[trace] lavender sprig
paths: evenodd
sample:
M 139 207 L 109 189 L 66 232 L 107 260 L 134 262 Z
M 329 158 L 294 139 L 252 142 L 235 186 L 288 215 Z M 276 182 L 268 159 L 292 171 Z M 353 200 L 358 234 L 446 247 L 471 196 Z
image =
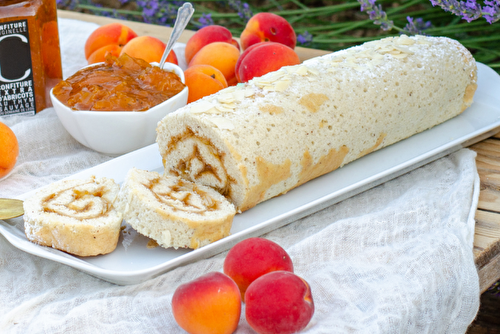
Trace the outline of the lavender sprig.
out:
M 56 4 L 57 6 L 62 8 L 66 8 L 70 10 L 75 10 L 78 4 L 78 1 L 76 0 L 56 0 Z
M 159 3 L 158 0 L 148 0 L 150 1 L 139 0 L 138 2 L 137 0 L 137 5 L 142 8 L 143 14 L 145 18 L 151 18 L 155 16 L 158 11 L 159 7 Z
M 482 7 L 482 14 L 486 21 L 491 24 L 495 22 L 500 20 L 500 0 L 489 1 L 487 0 L 483 2 L 486 6 Z
M 199 25 L 200 23 L 200 28 L 202 28 L 210 25 L 214 25 L 214 22 L 212 18 L 211 19 L 211 14 L 202 14 L 202 15 L 198 20 Z
M 143 19 L 144 22 L 168 26 L 172 26 L 175 21 L 177 14 L 178 8 L 185 2 L 181 1 L 152 0 L 138 0 L 137 5 L 142 9 Z
M 307 30 L 303 33 L 298 35 L 297 38 L 297 42 L 302 45 L 307 46 L 309 46 L 311 43 L 313 39 L 313 36 Z
M 100 15 L 105 17 L 121 19 L 127 20 L 125 16 L 118 13 L 116 9 L 111 10 L 113 11 L 101 11 L 103 12 L 95 11 L 94 9 L 93 14 L 96 15 Z M 94 4 L 95 7 L 100 8 L 104 8 L 104 6 L 100 4 Z
M 381 29 L 386 31 L 391 30 L 394 26 L 393 21 L 388 19 L 386 12 L 382 10 L 381 4 L 376 4 L 376 0 L 357 0 L 361 5 L 360 10 L 367 13 L 369 17 L 375 24 L 380 25 Z
M 429 21 L 425 22 L 422 18 L 413 19 L 412 17 L 408 16 L 407 15 L 407 20 L 408 22 L 404 28 L 403 33 L 414 35 L 416 34 L 425 35 L 425 30 L 431 28 L 433 24 Z
M 500 281 L 498 281 L 493 284 L 493 285 L 488 288 L 487 292 L 494 295 L 498 297 L 500 297 Z
M 243 3 L 239 0 L 228 0 L 228 4 L 232 9 L 237 11 L 240 18 L 244 20 L 245 23 L 249 21 L 249 20 L 253 15 L 253 13 L 248 4 L 249 3 L 243 2 Z
M 453 13 L 455 15 L 460 17 L 468 22 L 475 20 L 482 17 L 490 24 L 500 20 L 500 0 L 485 0 L 484 2 L 485 6 L 482 6 L 475 0 L 457 1 L 459 0 L 430 0 L 432 5 L 441 7 L 444 11 Z

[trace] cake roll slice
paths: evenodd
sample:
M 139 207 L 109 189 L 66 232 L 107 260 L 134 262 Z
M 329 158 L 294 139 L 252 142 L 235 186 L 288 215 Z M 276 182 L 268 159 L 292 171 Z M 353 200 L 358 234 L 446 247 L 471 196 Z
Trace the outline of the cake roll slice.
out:
M 129 171 L 120 191 L 117 202 L 117 208 L 122 212 L 127 223 L 138 232 L 154 240 L 162 247 L 187 248 L 196 249 L 211 243 L 229 235 L 233 219 L 236 212 L 234 206 L 221 195 L 213 189 L 174 177 L 168 176 L 163 176 L 156 172 L 145 171 L 134 168 Z
M 471 105 L 476 87 L 476 63 L 470 52 L 457 41 L 443 37 L 407 36 L 403 35 L 366 43 L 362 45 L 308 60 L 299 65 L 286 67 L 234 87 L 230 87 L 188 105 L 165 117 L 157 126 L 157 140 L 165 169 L 165 173 L 214 188 L 229 199 L 242 212 L 265 200 L 284 193 L 312 179 L 336 169 L 367 154 L 430 128 L 459 114 Z
M 122 215 L 114 206 L 120 187 L 112 179 L 91 177 L 83 180 L 77 179 L 57 182 L 50 185 L 26 200 L 24 204 L 24 226 L 26 237 L 31 241 L 38 244 L 55 248 L 79 256 L 92 256 L 110 253 L 116 248 L 119 237 Z

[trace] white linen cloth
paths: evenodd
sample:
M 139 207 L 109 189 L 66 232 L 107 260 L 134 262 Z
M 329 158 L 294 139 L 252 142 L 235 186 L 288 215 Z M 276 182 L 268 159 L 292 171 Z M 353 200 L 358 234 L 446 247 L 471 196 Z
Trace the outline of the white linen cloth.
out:
M 303 333 L 464 333 L 476 315 L 479 305 L 479 284 L 473 256 L 474 217 L 479 193 L 479 183 L 473 151 L 464 149 L 356 196 L 269 233 L 264 236 L 278 243 L 288 251 L 293 261 L 296 273 L 310 283 L 316 308 L 314 317 Z M 184 333 L 175 322 L 171 310 L 171 299 L 176 287 L 210 271 L 221 271 L 225 253 L 181 267 L 143 283 L 130 286 L 118 286 L 93 277 L 72 268 L 22 252 L 0 236 L 0 333 Z M 8 177 L 0 181 L 0 197 L 13 197 L 111 159 L 82 146 L 66 132 L 52 109 L 47 109 L 33 117 L 4 117 L 0 120 L 12 128 L 20 142 L 20 154 L 16 167 Z M 79 21 L 59 19 L 65 77 L 85 64 L 82 44 L 97 25 Z M 254 333 L 245 320 L 243 310 L 237 333 Z

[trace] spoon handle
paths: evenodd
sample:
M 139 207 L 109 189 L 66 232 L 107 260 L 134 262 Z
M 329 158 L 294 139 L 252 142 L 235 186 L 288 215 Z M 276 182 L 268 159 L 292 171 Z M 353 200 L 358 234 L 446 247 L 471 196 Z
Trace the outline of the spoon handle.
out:
M 13 218 L 18 217 L 24 214 L 23 204 L 23 200 L 14 199 L 0 198 L 0 220 Z
M 184 30 L 190 20 L 190 19 L 194 12 L 194 9 L 190 2 L 186 2 L 179 8 L 177 16 L 171 35 L 161 59 L 159 66 L 161 68 L 163 68 L 164 63 L 174 44 L 178 39 Z

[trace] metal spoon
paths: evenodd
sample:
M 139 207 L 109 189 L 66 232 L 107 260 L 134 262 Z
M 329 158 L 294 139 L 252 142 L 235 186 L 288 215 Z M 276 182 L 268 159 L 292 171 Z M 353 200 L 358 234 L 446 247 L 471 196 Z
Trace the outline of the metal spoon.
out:
M 0 220 L 7 219 L 9 219 L 21 216 L 24 214 L 23 204 L 23 200 L 12 199 L 0 198 Z
M 179 8 L 176 20 L 166 47 L 161 59 L 159 66 L 161 68 L 163 68 L 164 63 L 174 44 L 178 39 L 184 30 L 190 20 L 190 19 L 194 12 L 193 6 L 188 1 Z

